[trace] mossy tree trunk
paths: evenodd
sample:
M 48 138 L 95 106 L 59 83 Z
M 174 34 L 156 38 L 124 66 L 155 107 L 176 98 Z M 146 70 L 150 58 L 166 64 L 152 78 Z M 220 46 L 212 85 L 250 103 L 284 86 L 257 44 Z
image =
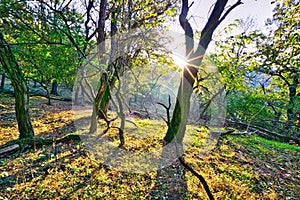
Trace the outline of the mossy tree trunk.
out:
M 104 95 L 104 94 L 108 87 L 108 84 L 106 80 L 107 75 L 105 74 L 106 73 L 102 74 L 101 80 L 100 87 L 98 91 L 94 101 L 92 114 L 91 119 L 90 129 L 89 132 L 91 133 L 95 133 L 97 130 L 97 123 L 98 125 L 97 119 L 100 106 L 101 101 Z
M 14 88 L 15 96 L 15 106 L 16 116 L 18 124 L 19 134 L 20 132 L 19 139 L 28 138 L 32 138 L 34 135 L 34 131 L 32 126 L 30 117 L 29 112 L 29 90 L 21 70 L 8 44 L 5 40 L 3 35 L 0 31 L 0 60 L 1 64 L 11 81 Z
M 96 97 L 94 101 L 92 117 L 91 118 L 90 133 L 96 132 L 97 128 L 97 117 L 102 117 L 106 118 L 106 116 L 101 116 L 102 114 L 106 115 L 111 97 L 111 91 L 115 84 L 117 77 L 117 70 L 113 67 L 115 60 L 112 59 L 117 52 L 116 47 L 116 40 L 114 36 L 117 32 L 117 18 L 120 11 L 120 7 L 116 7 L 116 8 L 112 10 L 111 15 L 112 19 L 110 37 L 111 35 L 111 43 L 110 58 L 109 63 L 106 70 L 101 76 L 100 88 L 97 93 Z M 107 4 L 107 0 L 101 0 L 100 8 L 104 9 L 100 12 L 100 16 L 99 27 L 99 35 L 102 36 L 98 38 L 97 43 L 99 47 L 99 56 L 102 57 L 106 52 L 105 45 L 101 45 L 105 38 L 104 26 L 105 22 L 105 6 Z M 106 58 L 100 58 L 100 63 L 106 65 Z M 98 111 L 101 110 L 101 112 Z
M 105 91 L 104 92 L 103 96 L 100 103 L 100 108 L 103 112 L 103 115 L 104 113 L 106 117 L 108 109 L 110 99 L 111 99 L 110 87 L 106 87 Z M 100 116 L 101 118 L 101 115 Z
M 100 87 L 97 93 L 95 100 L 94 99 L 93 112 L 91 118 L 90 133 L 92 133 L 96 132 L 97 128 L 97 117 L 102 118 L 106 118 L 107 113 L 110 100 L 111 100 L 111 90 L 114 86 L 116 81 L 116 77 L 114 74 L 111 78 L 110 81 L 107 81 L 107 74 L 105 73 L 103 74 L 102 74 Z M 103 112 L 99 112 L 100 109 Z M 106 116 L 102 116 L 103 113 Z
M 187 121 L 190 108 L 190 98 L 192 94 L 193 90 L 189 83 L 188 84 L 187 79 L 183 78 L 181 82 L 178 90 L 176 102 L 171 121 L 170 120 L 170 125 L 164 139 L 167 143 L 171 142 L 176 135 L 177 142 L 180 144 L 182 142 L 186 128 Z

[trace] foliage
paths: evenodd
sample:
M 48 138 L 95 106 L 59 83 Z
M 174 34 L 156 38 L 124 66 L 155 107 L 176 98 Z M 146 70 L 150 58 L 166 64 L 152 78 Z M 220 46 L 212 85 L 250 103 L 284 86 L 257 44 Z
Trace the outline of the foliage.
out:
M 2 17 L 3 27 L 9 42 L 13 47 L 14 54 L 21 65 L 25 77 L 29 80 L 34 80 L 41 83 L 48 82 L 55 80 L 59 83 L 71 83 L 74 79 L 79 59 L 76 50 L 68 40 L 66 33 L 67 29 L 74 34 L 74 39 L 78 45 L 82 45 L 82 34 L 80 30 L 80 25 L 82 17 L 79 13 L 73 12 L 68 12 L 65 17 L 73 20 L 74 21 L 71 26 L 66 27 L 63 20 L 49 10 L 44 5 L 30 2 L 19 3 L 15 4 L 11 2 L 7 3 L 4 2 L 0 4 L 4 9 L 2 10 L 3 18 Z
M 242 20 L 238 20 L 228 28 L 225 32 L 229 33 L 236 28 L 242 29 L 241 33 L 229 36 L 226 40 L 221 40 L 216 42 L 217 48 L 217 53 L 211 56 L 217 64 L 225 82 L 228 98 L 228 106 L 238 118 L 249 122 L 249 118 L 253 118 L 252 123 L 257 124 L 263 127 L 270 127 L 277 132 L 298 137 L 299 126 L 300 122 L 299 107 L 299 91 L 300 87 L 299 82 L 299 52 L 300 47 L 299 38 L 299 3 L 287 0 L 277 4 L 274 10 L 273 19 L 267 20 L 266 25 L 269 33 L 255 30 L 243 29 L 244 24 Z

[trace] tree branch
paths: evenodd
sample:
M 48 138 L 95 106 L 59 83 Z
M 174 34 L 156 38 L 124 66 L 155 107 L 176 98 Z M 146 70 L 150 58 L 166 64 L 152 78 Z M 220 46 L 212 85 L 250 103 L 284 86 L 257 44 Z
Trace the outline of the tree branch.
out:
M 200 54 L 202 55 L 206 52 L 202 52 L 206 50 L 210 41 L 211 41 L 212 35 L 215 30 L 219 25 L 227 16 L 234 8 L 243 3 L 239 0 L 225 12 L 225 13 L 222 17 L 222 13 L 224 12 L 225 7 L 228 2 L 228 0 L 217 0 L 217 1 L 211 14 L 206 24 L 201 33 L 201 37 L 199 43 L 198 50 L 197 48 L 196 54 Z
M 237 1 L 237 2 L 228 9 L 219 21 L 219 24 L 224 20 L 231 11 L 239 5 L 243 4 L 244 3 L 240 0 Z
M 183 29 L 185 33 L 186 39 L 186 56 L 188 57 L 193 53 L 194 45 L 193 39 L 194 39 L 193 29 L 192 29 L 191 25 L 188 20 L 187 17 L 189 10 L 190 6 L 188 4 L 188 0 L 182 0 L 182 7 L 181 12 L 179 16 L 179 20 L 180 24 Z M 193 4 L 192 2 L 191 6 Z

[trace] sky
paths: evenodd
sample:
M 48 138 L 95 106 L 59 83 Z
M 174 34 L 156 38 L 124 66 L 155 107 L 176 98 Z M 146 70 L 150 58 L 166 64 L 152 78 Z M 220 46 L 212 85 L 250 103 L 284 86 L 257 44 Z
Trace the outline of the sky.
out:
M 230 24 L 234 22 L 235 19 L 244 19 L 248 17 L 255 18 L 256 28 L 260 30 L 264 30 L 265 26 L 265 22 L 268 18 L 272 18 L 273 13 L 272 12 L 276 4 L 271 4 L 272 0 L 242 0 L 243 4 L 238 6 L 233 10 L 229 14 L 225 19 L 219 26 L 215 32 L 216 35 L 220 32 Z M 198 30 L 201 31 L 208 19 L 210 12 L 209 12 L 212 8 L 212 7 L 216 0 L 194 0 L 194 3 L 190 9 L 189 12 L 188 18 L 194 30 Z M 178 18 L 175 22 L 171 23 L 170 29 L 176 32 L 183 33 L 183 31 L 179 24 Z M 229 0 L 228 6 L 232 5 L 238 0 Z M 208 50 L 209 51 L 213 51 L 212 42 Z M 189 0 L 191 5 L 192 0 Z
M 224 21 L 220 26 L 219 29 L 222 29 L 234 21 L 234 19 L 245 18 L 249 16 L 250 16 L 257 19 L 257 22 L 259 26 L 263 26 L 266 19 L 272 17 L 272 11 L 274 7 L 275 4 L 271 4 L 271 0 L 243 0 L 241 1 L 245 4 L 240 5 L 230 12 L 230 13 Z M 207 0 L 195 0 L 193 5 L 190 10 L 190 16 L 196 20 L 191 20 L 194 21 L 198 21 L 195 28 L 202 28 L 204 23 L 207 21 L 208 17 L 208 12 L 210 8 L 215 1 Z M 235 0 L 229 0 L 229 1 L 228 5 L 232 5 L 237 1 Z
M 217 32 L 223 29 L 236 20 L 234 19 L 239 19 L 249 17 L 249 16 L 255 19 L 259 28 L 263 29 L 265 22 L 267 18 L 272 18 L 272 11 L 275 5 L 276 4 L 271 4 L 271 0 L 242 0 L 243 4 L 238 6 L 233 10 L 229 14 L 223 22 L 221 23 L 216 32 Z M 209 11 L 215 1 L 209 0 L 194 0 L 194 3 L 190 9 L 188 17 L 194 29 L 201 30 L 205 24 L 209 16 Z M 177 20 L 172 24 L 171 28 L 176 31 L 183 32 L 179 26 L 179 21 Z M 233 5 L 237 0 L 229 0 L 228 5 Z M 193 2 L 192 0 L 188 2 Z

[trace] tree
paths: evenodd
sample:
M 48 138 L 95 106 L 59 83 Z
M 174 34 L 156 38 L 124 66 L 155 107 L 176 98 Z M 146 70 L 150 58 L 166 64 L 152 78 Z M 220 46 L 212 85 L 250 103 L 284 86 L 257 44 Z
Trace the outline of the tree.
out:
M 63 22 L 63 26 L 55 24 L 45 18 L 46 21 L 63 32 L 75 48 L 81 58 L 80 61 L 87 59 L 87 56 L 92 49 L 93 45 L 100 45 L 106 39 L 113 36 L 117 33 L 121 33 L 141 27 L 148 28 L 154 27 L 162 24 L 166 15 L 174 15 L 174 0 L 162 1 L 155 1 L 153 0 L 145 2 L 141 1 L 135 2 L 131 0 L 129 1 L 117 1 L 97 0 L 99 1 L 87 0 L 78 2 L 74 0 L 74 1 L 63 2 L 57 1 L 48 1 L 38 0 L 39 4 L 49 13 Z M 100 89 L 96 92 L 95 96 L 86 94 L 88 94 L 81 85 L 87 84 L 90 88 L 90 84 L 85 77 L 85 70 L 83 66 L 80 69 L 82 76 L 79 80 L 80 84 L 74 88 L 76 92 L 75 97 L 76 104 L 80 88 L 83 94 L 87 95 L 89 99 L 93 99 L 95 109 L 94 110 L 91 119 L 91 125 L 90 132 L 96 131 L 97 127 L 97 118 L 99 108 L 103 111 L 99 113 L 106 113 L 110 96 L 110 91 L 114 86 L 117 75 L 112 64 L 106 60 L 100 59 L 99 69 L 106 71 L 99 80 L 102 83 Z M 82 13 L 84 20 L 79 26 L 83 28 L 84 38 L 84 42 L 80 41 L 72 29 L 73 24 L 76 24 L 76 18 L 67 17 L 73 12 Z M 98 54 L 99 52 L 100 57 L 111 52 L 106 52 L 105 48 L 100 48 Z M 81 3 L 83 10 L 75 8 L 76 3 Z M 108 82 L 103 82 L 105 75 L 109 78 Z M 30 3 L 31 7 L 35 7 L 37 3 Z M 110 24 L 110 28 L 106 27 Z M 114 43 L 113 39 L 111 42 Z
M 29 113 L 29 92 L 27 84 L 23 74 L 29 66 L 29 64 L 36 64 L 32 58 L 44 59 L 43 57 L 39 57 L 37 53 L 34 55 L 31 54 L 31 59 L 22 57 L 23 53 L 35 53 L 30 51 L 34 47 L 43 47 L 55 44 L 65 46 L 64 42 L 61 39 L 61 33 L 56 32 L 50 34 L 50 38 L 46 33 L 50 30 L 54 30 L 45 25 L 52 25 L 51 23 L 58 22 L 51 16 L 45 16 L 45 12 L 41 12 L 43 9 L 37 9 L 38 5 L 35 3 L 31 4 L 25 1 L 17 2 L 4 0 L 0 2 L 1 42 L 1 63 L 7 75 L 12 82 L 16 98 L 15 108 L 16 106 L 16 113 L 20 135 L 20 139 L 34 136 L 34 132 L 31 123 Z M 26 48 L 18 48 L 17 50 L 9 45 L 9 43 L 13 43 L 14 47 L 20 45 Z M 42 21 L 45 22 L 45 19 L 49 19 L 54 20 L 48 23 L 39 23 Z M 41 69 L 43 75 L 45 70 Z M 29 74 L 33 75 L 31 78 L 38 74 Z M 48 50 L 47 54 L 52 54 Z M 59 30 L 63 32 L 63 28 Z M 6 39 L 3 36 L 5 33 Z M 41 17 L 42 14 L 45 18 Z
M 54 86 L 62 82 L 67 83 L 74 81 L 74 79 L 80 57 L 76 50 L 78 46 L 82 45 L 83 34 L 80 30 L 80 25 L 82 16 L 67 6 L 64 17 L 69 18 L 67 22 L 70 25 L 66 27 L 65 22 L 42 3 L 32 2 L 19 2 L 15 4 L 10 2 L 4 2 L 0 5 L 4 8 L 1 14 L 3 15 L 3 27 L 8 35 L 7 40 L 12 46 L 11 50 L 20 64 L 26 80 L 33 80 L 40 83 L 41 86 L 46 90 L 49 104 L 50 104 L 50 97 L 49 84 L 52 82 Z M 68 41 L 69 39 L 67 33 L 72 31 L 72 41 Z
M 29 102 L 28 87 L 24 78 L 21 70 L 19 65 L 16 60 L 8 44 L 5 40 L 2 32 L 0 32 L 0 61 L 2 66 L 12 82 L 14 88 L 15 96 L 15 101 L 16 101 L 15 105 L 16 115 L 18 123 L 18 127 L 20 135 L 19 136 L 20 139 L 27 138 L 32 138 L 34 135 L 34 131 L 31 122 L 29 112 Z
M 215 30 L 218 26 L 234 8 L 243 3 L 239 0 L 226 11 L 225 12 L 225 8 L 228 2 L 227 0 L 219 0 L 215 3 L 214 7 L 206 24 L 201 33 L 200 39 L 196 50 L 194 50 L 194 35 L 192 27 L 187 18 L 190 6 L 188 3 L 188 0 L 182 0 L 182 5 L 181 12 L 179 16 L 179 20 L 181 26 L 185 32 L 186 38 L 186 55 L 188 62 L 187 66 L 185 67 L 183 71 L 179 89 L 178 88 L 177 98 L 170 125 L 166 134 L 163 140 L 167 143 L 171 142 L 176 135 L 176 139 L 181 145 L 184 135 L 188 116 L 190 107 L 190 98 L 193 92 L 193 87 L 196 81 L 196 77 L 198 77 L 199 67 L 202 63 L 203 57 L 210 42 L 213 34 Z
M 300 66 L 299 62 L 300 46 L 300 34 L 299 36 L 300 21 L 299 17 L 295 17 L 300 13 L 300 4 L 296 1 L 286 0 L 281 3 L 278 3 L 274 11 L 273 19 L 268 21 L 268 26 L 275 26 L 275 28 L 270 31 L 269 35 L 263 34 L 253 34 L 252 37 L 255 41 L 256 46 L 258 51 L 254 53 L 254 65 L 253 69 L 257 72 L 263 73 L 271 76 L 271 84 L 275 91 L 279 89 L 282 95 L 287 96 L 288 101 L 285 107 L 287 119 L 286 129 L 288 134 L 295 133 L 300 129 L 300 117 L 299 100 L 300 92 L 298 91 L 300 87 Z M 299 127 L 293 130 L 292 126 Z
M 165 14 L 172 6 L 171 0 L 167 1 L 156 1 L 138 4 L 133 4 L 133 1 L 123 2 L 110 2 L 112 5 L 110 14 L 108 17 L 105 9 L 109 3 L 106 0 L 100 2 L 99 23 L 99 36 L 97 40 L 97 45 L 100 45 L 105 39 L 105 33 L 104 28 L 107 21 L 110 21 L 110 27 L 111 47 L 110 54 L 114 56 L 116 49 L 113 48 L 118 45 L 114 37 L 117 33 L 128 32 L 131 30 L 139 28 L 156 27 L 163 23 L 162 18 Z M 114 87 L 118 76 L 120 77 L 124 69 L 124 60 L 128 64 L 132 58 L 128 53 L 117 60 L 109 60 L 101 59 L 102 65 L 107 65 L 102 74 L 100 81 L 100 86 L 95 97 L 93 111 L 91 118 L 90 134 L 96 132 L 97 128 L 97 116 L 101 117 L 100 113 L 106 115 L 109 102 L 111 98 L 110 95 L 111 91 Z M 105 48 L 100 48 L 99 50 L 100 56 L 107 53 Z M 135 49 L 136 52 L 131 52 L 131 55 L 138 56 L 138 52 L 141 52 L 141 49 Z M 147 10 L 152 12 L 143 12 Z
M 227 29 L 229 30 L 235 27 L 240 29 L 242 28 L 242 32 L 228 37 L 217 42 L 217 52 L 213 57 L 219 68 L 226 86 L 228 103 L 227 108 L 230 112 L 230 118 L 237 122 L 238 126 L 244 123 L 249 125 L 244 126 L 247 130 L 253 126 L 262 136 L 282 139 L 286 141 L 293 140 L 299 144 L 297 133 L 299 129 L 299 65 L 298 59 L 299 51 L 299 35 L 297 31 L 299 28 L 299 19 L 294 17 L 299 11 L 299 3 L 291 1 L 285 1 L 275 6 L 273 19 L 267 20 L 266 24 L 269 29 L 269 33 L 261 32 L 257 30 L 250 30 L 243 27 L 246 23 L 242 20 L 238 20 Z M 227 30 L 224 34 L 228 34 Z M 260 131 L 256 129 L 260 127 Z
M 165 16 L 172 6 L 172 1 L 151 1 L 145 2 L 122 1 L 124 2 L 103 0 L 95 1 L 91 0 L 81 1 L 45 1 L 41 0 L 34 2 L 30 1 L 16 2 L 16 3 L 6 0 L 0 3 L 3 8 L 0 12 L 2 17 L 3 27 L 10 34 L 9 40 L 13 41 L 19 50 L 15 51 L 16 57 L 22 61 L 22 67 L 25 72 L 27 77 L 43 83 L 47 91 L 48 85 L 51 81 L 58 80 L 61 74 L 61 69 L 67 69 L 68 67 L 64 66 L 60 69 L 54 62 L 67 63 L 61 60 L 67 52 L 64 50 L 59 54 L 54 53 L 57 48 L 69 47 L 68 51 L 76 50 L 78 60 L 77 67 L 83 62 L 93 46 L 102 43 L 109 35 L 112 36 L 118 32 L 122 32 L 141 27 L 152 27 L 163 23 L 164 18 L 159 16 Z M 113 67 L 106 63 L 102 63 L 107 66 L 103 70 L 111 73 L 108 74 L 110 87 L 105 83 L 103 83 L 104 91 L 98 95 L 94 97 L 96 110 L 100 107 L 105 113 L 109 100 L 109 89 L 113 87 L 117 77 Z M 82 80 L 85 84 L 89 84 L 85 79 L 84 69 L 81 67 L 82 75 Z M 92 116 L 92 125 L 97 124 L 95 119 L 98 112 Z M 83 10 L 77 8 L 78 3 L 82 4 Z M 20 45 L 24 45 L 23 51 L 20 51 Z M 30 35 L 29 41 L 26 41 L 26 36 Z M 104 55 L 105 51 L 99 53 Z M 110 24 L 110 28 L 106 27 Z M 47 62 L 43 62 L 46 58 Z M 47 92 L 49 100 L 49 92 Z

